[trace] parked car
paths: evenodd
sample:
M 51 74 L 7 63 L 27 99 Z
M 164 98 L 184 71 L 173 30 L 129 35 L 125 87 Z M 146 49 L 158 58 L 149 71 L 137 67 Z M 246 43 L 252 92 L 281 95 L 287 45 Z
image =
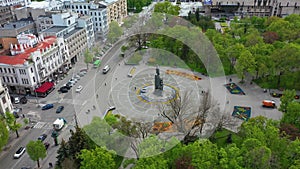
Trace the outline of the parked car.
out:
M 64 86 L 70 87 L 74 86 L 74 83 L 70 82 L 66 83 Z
M 81 91 L 83 88 L 80 84 L 76 89 L 77 94 L 78 93 L 81 92 Z
M 16 152 L 14 155 L 14 158 L 17 159 L 19 158 L 25 153 L 26 149 L 25 147 L 20 147 Z
M 73 76 L 74 79 L 80 80 L 80 76 L 76 74 L 76 75 Z
M 68 88 L 69 88 L 71 87 L 64 86 L 60 88 L 59 91 L 59 92 L 63 93 L 67 93 L 68 92 Z
M 24 97 L 20 98 L 21 105 L 22 104 L 26 104 L 27 102 L 28 101 L 26 97 Z
M 85 72 L 80 72 L 76 75 L 80 75 L 78 76 L 82 77 L 87 73 Z
M 110 69 L 109 65 L 106 65 L 103 69 L 102 73 L 103 71 L 103 74 L 106 74 Z
M 47 134 L 43 134 L 39 136 L 38 139 L 39 140 L 43 142 L 47 137 Z
M 139 91 L 142 93 L 146 93 L 147 91 L 147 89 L 145 88 L 143 88 Z
M 15 97 L 11 96 L 11 101 L 12 99 L 13 104 L 19 104 L 20 102 L 20 101 L 19 97 Z
M 45 142 L 44 145 L 46 150 L 49 148 L 50 144 L 51 143 Z
M 55 106 L 52 104 L 47 104 L 41 108 L 43 109 L 41 110 L 47 110 L 53 108 Z
M 59 106 L 56 111 L 56 113 L 61 113 L 63 111 L 64 107 L 65 106 Z
M 74 86 L 75 82 L 76 84 L 78 80 L 74 78 L 70 79 L 69 82 L 71 82 Z

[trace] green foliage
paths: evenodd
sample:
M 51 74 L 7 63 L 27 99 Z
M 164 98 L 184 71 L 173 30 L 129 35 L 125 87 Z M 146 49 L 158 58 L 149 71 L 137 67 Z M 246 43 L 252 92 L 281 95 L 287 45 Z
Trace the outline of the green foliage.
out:
M 126 63 L 129 64 L 139 64 L 139 63 L 142 59 L 142 54 L 140 52 L 136 52 L 130 57 L 129 58 Z
M 42 142 L 40 140 L 36 141 L 32 141 L 32 139 L 26 146 L 26 150 L 29 156 L 33 161 L 37 161 L 38 167 L 40 167 L 39 161 L 40 159 L 44 159 L 47 155 L 46 153 L 46 149 Z
M 92 53 L 88 50 L 90 49 L 86 49 L 84 53 L 84 61 L 87 65 L 87 70 L 88 68 L 88 64 L 92 62 L 93 61 L 93 57 Z
M 283 95 L 280 99 L 281 102 L 279 110 L 285 112 L 286 112 L 289 104 L 294 101 L 294 97 L 296 96 L 296 91 L 294 90 L 286 90 L 283 93 Z
M 104 169 L 102 168 L 112 169 L 116 167 L 115 164 L 116 166 L 114 159 L 114 152 L 110 151 L 107 151 L 105 147 L 96 147 L 95 149 L 89 150 L 85 149 L 81 150 L 79 157 L 81 160 L 81 162 L 80 169 Z
M 5 118 L 7 126 L 9 127 L 9 129 L 15 132 L 16 132 L 17 137 L 19 137 L 19 135 L 18 131 L 22 126 L 21 124 L 16 122 L 16 118 L 15 117 L 12 113 L 8 112 L 5 113 L 6 118 Z
M 138 13 L 141 12 L 143 7 L 146 6 L 150 5 L 152 1 L 153 0 L 127 0 L 127 6 L 128 12 L 132 12 L 131 11 Z
M 125 168 L 130 164 L 135 164 L 136 162 L 136 160 L 134 159 L 128 159 L 124 160 L 123 164 L 123 168 Z
M 123 35 L 123 30 L 116 21 L 112 21 L 109 25 L 109 31 L 107 37 L 107 39 L 109 43 L 113 43 L 117 41 L 120 36 L 121 38 L 122 33 Z
M 282 119 L 281 120 L 282 123 L 285 123 L 293 125 L 299 129 L 300 129 L 300 103 L 296 102 L 292 102 L 293 99 L 290 99 L 290 103 L 289 101 L 287 105 L 286 112 L 284 114 Z M 280 98 L 287 97 L 289 96 L 284 95 Z M 288 98 L 286 98 L 285 101 L 288 101 Z M 293 94 L 293 92 L 290 93 Z M 282 106 L 282 101 L 281 104 Z M 280 107 L 281 109 L 281 106 Z
M 7 128 L 6 125 L 5 121 L 4 121 L 3 117 L 0 117 L 0 153 L 2 149 L 7 143 L 9 138 L 9 133 Z
M 253 73 L 255 69 L 255 60 L 253 56 L 248 50 L 243 50 L 235 66 L 237 73 L 237 74 L 241 79 L 242 77 L 242 83 L 245 77 L 247 72 L 249 73 Z
M 169 1 L 164 1 L 166 2 L 160 2 L 156 4 L 154 8 L 154 12 L 164 13 L 177 16 L 178 14 L 179 16 L 180 7 L 176 5 L 172 5 Z

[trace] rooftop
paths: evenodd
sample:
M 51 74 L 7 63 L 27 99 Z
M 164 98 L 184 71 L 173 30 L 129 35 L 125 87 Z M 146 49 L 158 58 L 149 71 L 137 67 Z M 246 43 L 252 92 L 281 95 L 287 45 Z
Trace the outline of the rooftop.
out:
M 64 35 L 64 39 L 66 39 L 78 32 L 83 30 L 83 28 L 76 28 L 70 32 L 69 33 Z
M 34 22 L 30 19 L 22 19 L 18 21 L 5 24 L 2 28 L 1 26 L 0 29 L 18 29 L 30 24 L 34 24 Z
M 48 29 L 41 31 L 44 32 L 56 32 L 54 33 L 60 32 L 65 29 L 69 27 L 66 26 L 53 26 Z
M 50 36 L 43 39 L 45 40 L 39 43 L 34 47 L 30 47 L 26 48 L 24 53 L 18 54 L 14 56 L 4 55 L 0 55 L 0 64 L 13 65 L 17 65 L 24 64 L 26 60 L 28 60 L 31 54 L 32 53 L 36 51 L 41 50 L 48 48 L 56 42 L 56 37 L 52 36 Z M 21 47 L 19 46 L 18 46 L 19 48 Z

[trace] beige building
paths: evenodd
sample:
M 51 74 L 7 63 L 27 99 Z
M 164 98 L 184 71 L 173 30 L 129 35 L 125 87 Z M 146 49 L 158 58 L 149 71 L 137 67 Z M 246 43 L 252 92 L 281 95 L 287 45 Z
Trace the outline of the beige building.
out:
M 287 16 L 291 14 L 300 14 L 300 1 L 298 0 L 213 0 L 215 1 L 208 0 L 204 0 L 205 12 L 208 15 L 217 16 L 221 17 L 222 16 L 239 16 L 243 17 L 252 16 L 274 16 L 283 17 Z
M 106 6 L 107 8 L 107 18 L 108 24 L 113 21 L 115 21 L 119 23 L 120 24 L 122 24 L 123 19 L 127 16 L 127 0 L 106 0 L 104 1 L 100 1 L 99 3 Z
M 11 6 L 0 6 L 0 25 L 1 27 L 5 24 L 14 20 L 14 17 L 12 11 L 13 7 Z
M 7 112 L 9 111 L 10 113 L 13 108 L 10 98 L 10 97 L 7 87 L 3 86 L 1 79 L 0 80 L 0 114 L 3 115 Z

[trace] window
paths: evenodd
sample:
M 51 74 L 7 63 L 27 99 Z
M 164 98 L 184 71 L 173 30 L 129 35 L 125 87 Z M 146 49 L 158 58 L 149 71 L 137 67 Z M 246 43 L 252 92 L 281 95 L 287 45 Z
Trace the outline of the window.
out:
M 14 83 L 14 79 L 15 78 L 11 77 L 11 82 Z
M 14 67 L 12 70 L 14 74 L 15 72 Z
M 4 68 L 4 72 L 7 73 L 6 68 Z
M 17 77 L 15 77 L 15 83 L 18 83 Z
M 10 67 L 9 69 L 8 67 L 8 72 L 11 73 Z
M 5 82 L 6 82 L 4 75 L 2 78 L 4 83 Z
M 23 69 L 19 69 L 20 74 L 22 74 L 26 75 L 26 71 Z
M 10 83 L 9 77 L 7 77 L 7 82 Z
M 33 68 L 31 66 L 31 73 L 33 73 Z
M 35 77 L 33 77 L 33 82 L 36 82 Z
M 3 104 L 7 103 L 6 102 L 6 100 L 4 96 L 2 99 Z
M 0 70 L 1 74 L 3 72 L 1 67 Z

